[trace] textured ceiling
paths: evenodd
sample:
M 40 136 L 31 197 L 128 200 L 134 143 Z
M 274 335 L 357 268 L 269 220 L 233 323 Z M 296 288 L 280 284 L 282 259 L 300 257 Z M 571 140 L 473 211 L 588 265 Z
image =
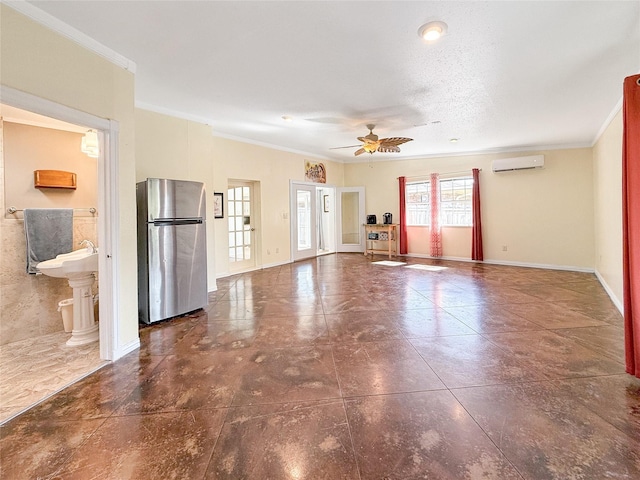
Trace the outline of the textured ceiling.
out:
M 213 133 L 341 161 L 419 157 L 457 153 L 590 145 L 621 98 L 623 78 L 640 71 L 640 1 L 510 2 L 259 1 L 33 1 L 29 2 L 136 63 L 136 105 L 211 124 Z M 334 147 L 357 144 L 356 136 L 365 136 L 367 123 L 374 123 L 378 136 L 406 136 L 416 139 L 402 146 L 402 153 L 352 156 L 356 148 L 330 150 Z M 448 34 L 436 43 L 427 44 L 417 36 L 418 27 L 431 19 L 448 23 Z M 293 122 L 283 122 L 282 115 L 292 116 Z

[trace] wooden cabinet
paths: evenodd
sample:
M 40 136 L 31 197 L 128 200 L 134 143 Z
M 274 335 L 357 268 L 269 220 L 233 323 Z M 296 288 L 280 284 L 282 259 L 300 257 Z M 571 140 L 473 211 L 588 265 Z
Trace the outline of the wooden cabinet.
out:
M 389 258 L 393 256 L 397 256 L 398 236 L 398 224 L 365 224 L 365 255 L 372 254 L 388 254 Z

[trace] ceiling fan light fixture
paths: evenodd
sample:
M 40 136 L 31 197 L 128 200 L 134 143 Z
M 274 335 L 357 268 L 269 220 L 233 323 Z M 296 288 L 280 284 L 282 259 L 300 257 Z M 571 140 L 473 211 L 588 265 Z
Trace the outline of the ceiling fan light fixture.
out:
M 439 21 L 433 21 L 425 24 L 420 27 L 418 31 L 418 35 L 424 40 L 428 42 L 432 42 L 437 40 L 446 34 L 447 30 L 447 24 L 443 22 Z

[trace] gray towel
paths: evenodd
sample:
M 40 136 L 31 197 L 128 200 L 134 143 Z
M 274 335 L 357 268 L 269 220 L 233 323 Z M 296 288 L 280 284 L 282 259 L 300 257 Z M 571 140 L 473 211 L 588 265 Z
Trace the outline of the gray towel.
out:
M 37 273 L 36 266 L 39 262 L 51 259 L 62 253 L 69 253 L 73 247 L 73 209 L 24 209 L 24 226 L 26 238 L 27 273 L 32 274 Z

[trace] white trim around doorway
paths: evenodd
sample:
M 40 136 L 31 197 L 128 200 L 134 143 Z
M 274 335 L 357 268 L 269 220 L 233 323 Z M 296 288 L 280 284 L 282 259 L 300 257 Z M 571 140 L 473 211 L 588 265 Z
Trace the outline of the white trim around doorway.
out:
M 119 129 L 117 121 L 102 118 L 8 87 L 0 85 L 0 101 L 4 104 L 74 124 L 88 127 L 99 131 L 105 148 L 98 160 L 98 244 L 102 253 L 99 257 L 100 311 L 100 355 L 103 360 L 114 360 L 139 347 L 139 341 L 120 347 L 117 340 L 120 325 L 119 308 L 119 295 L 117 286 L 118 272 L 118 264 L 112 260 L 118 257 L 119 250 L 118 197 L 118 137 Z

